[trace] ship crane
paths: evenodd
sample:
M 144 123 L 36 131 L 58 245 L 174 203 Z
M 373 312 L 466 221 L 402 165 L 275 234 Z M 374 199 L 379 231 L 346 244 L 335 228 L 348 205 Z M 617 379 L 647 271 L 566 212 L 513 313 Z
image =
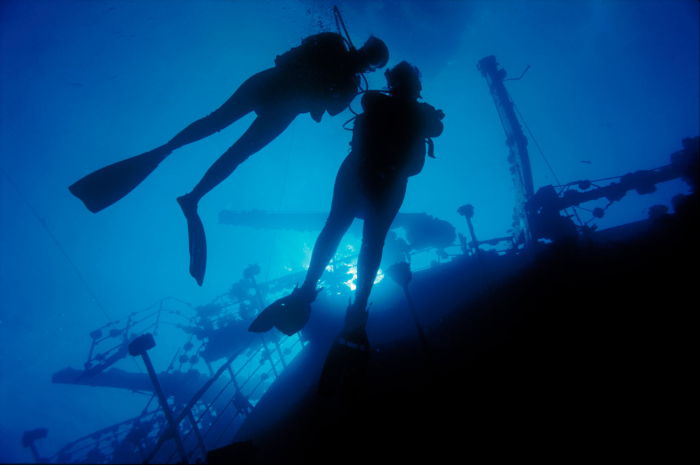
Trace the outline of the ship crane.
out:
M 575 239 L 585 227 L 577 227 L 568 216 L 562 216 L 559 212 L 589 201 L 604 198 L 609 201 L 608 205 L 623 198 L 629 190 L 636 190 L 640 195 L 655 192 L 656 184 L 681 178 L 695 190 L 698 184 L 698 157 L 699 137 L 683 139 L 683 149 L 671 155 L 671 163 L 652 170 L 640 170 L 620 176 L 618 181 L 605 186 L 592 188 L 592 181 L 577 181 L 561 186 L 565 188 L 562 193 L 557 192 L 555 186 L 547 185 L 534 192 L 532 172 L 527 146 L 528 142 L 515 112 L 515 106 L 504 84 L 508 73 L 498 65 L 495 56 L 490 55 L 478 61 L 478 68 L 486 80 L 506 136 L 506 144 L 509 150 L 508 161 L 516 195 L 513 219 L 513 244 L 523 244 L 527 250 L 540 239 L 560 240 Z M 594 217 L 601 218 L 605 210 L 597 207 L 593 212 Z M 522 78 L 529 67 L 515 80 Z
M 514 105 L 504 84 L 507 72 L 498 66 L 495 56 L 491 55 L 481 59 L 478 63 L 478 68 L 486 80 L 506 136 L 506 143 L 509 149 L 508 161 L 516 195 L 516 200 L 513 215 L 513 235 L 516 243 L 523 243 L 527 249 L 533 244 L 534 240 L 531 227 L 531 220 L 528 209 L 526 207 L 528 200 L 532 197 L 534 192 L 531 166 L 527 147 L 528 143 L 514 110 Z

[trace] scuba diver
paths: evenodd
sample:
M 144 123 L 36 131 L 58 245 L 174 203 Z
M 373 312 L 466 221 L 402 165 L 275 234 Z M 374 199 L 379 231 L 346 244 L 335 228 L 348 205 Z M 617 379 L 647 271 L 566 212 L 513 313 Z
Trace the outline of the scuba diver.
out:
M 334 254 L 343 236 L 355 218 L 364 218 L 362 245 L 358 260 L 357 285 L 354 302 L 347 308 L 344 335 L 363 333 L 367 318 L 367 303 L 380 263 L 386 235 L 403 201 L 409 177 L 417 174 L 423 169 L 426 153 L 426 141 L 429 148 L 428 155 L 433 157 L 431 138 L 442 134 L 444 113 L 425 103 L 419 102 L 421 87 L 419 69 L 404 61 L 385 72 L 389 92 L 368 91 L 362 96 L 363 113 L 355 118 L 350 153 L 342 163 L 336 178 L 330 213 L 314 247 L 310 264 L 304 283 L 289 295 L 278 300 L 262 311 L 249 327 L 251 332 L 264 332 L 276 327 L 285 334 L 291 335 L 302 329 L 310 315 L 310 306 L 319 292 L 315 287 L 326 266 Z
M 358 92 L 361 74 L 386 66 L 389 51 L 383 41 L 372 36 L 357 50 L 349 40 L 337 33 L 325 32 L 305 38 L 300 45 L 275 58 L 275 67 L 257 73 L 248 79 L 214 112 L 194 122 L 178 133 L 168 142 L 150 151 L 105 167 L 84 177 L 70 186 L 69 190 L 82 201 L 90 211 L 97 212 L 116 202 L 136 187 L 174 150 L 218 132 L 250 112 L 255 112 L 257 116 L 245 133 L 211 166 L 193 190 L 177 199 L 187 221 L 190 257 L 190 273 L 201 286 L 206 266 L 206 241 L 203 226 L 197 212 L 198 202 L 211 190 L 225 179 L 247 158 L 260 150 L 282 133 L 299 114 L 308 113 L 319 123 L 325 111 L 333 117 L 347 108 Z

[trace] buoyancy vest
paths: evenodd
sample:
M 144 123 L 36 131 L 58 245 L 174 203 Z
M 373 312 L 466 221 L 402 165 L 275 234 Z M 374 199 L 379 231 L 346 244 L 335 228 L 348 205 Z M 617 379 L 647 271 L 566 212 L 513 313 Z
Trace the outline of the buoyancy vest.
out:
M 326 32 L 306 37 L 300 45 L 276 57 L 275 66 L 287 76 L 290 85 L 294 86 L 304 97 L 313 101 L 313 106 L 331 109 L 331 113 L 336 113 L 347 106 L 358 91 L 360 80 L 354 70 L 353 58 L 346 45 L 345 39 L 337 33 Z
M 379 173 L 385 176 L 409 177 L 417 174 L 423 169 L 426 153 L 426 141 L 441 134 L 442 130 L 442 113 L 429 104 L 400 98 L 374 91 L 365 93 L 362 100 L 363 112 L 355 120 L 351 145 L 352 152 L 357 159 L 362 173 L 368 175 Z

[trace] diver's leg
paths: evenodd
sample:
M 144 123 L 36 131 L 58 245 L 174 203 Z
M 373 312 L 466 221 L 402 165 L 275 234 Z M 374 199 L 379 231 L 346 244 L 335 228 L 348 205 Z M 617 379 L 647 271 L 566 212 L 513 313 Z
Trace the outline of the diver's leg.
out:
M 249 326 L 249 332 L 265 332 L 275 327 L 284 333 L 290 335 L 295 333 L 302 329 L 308 320 L 311 312 L 311 303 L 315 300 L 318 293 L 316 285 L 330 259 L 333 255 L 343 235 L 351 224 L 354 217 L 346 211 L 332 210 L 326 223 L 315 244 L 309 268 L 304 283 L 301 288 L 295 288 L 291 294 L 275 301 L 261 312 Z
M 346 159 L 341 166 L 336 178 L 330 212 L 326 222 L 315 243 L 310 263 L 302 289 L 304 293 L 308 294 L 315 290 L 316 285 L 327 265 L 335 253 L 342 238 L 354 220 L 356 212 L 356 204 L 355 199 L 356 195 L 353 191 L 353 185 L 355 166 L 351 160 Z
M 342 237 L 349 227 L 354 219 L 355 205 L 351 194 L 352 186 L 350 182 L 353 178 L 349 174 L 347 158 L 338 173 L 334 189 L 331 211 L 324 227 L 318 237 L 313 251 L 310 265 L 304 282 L 301 288 L 295 288 L 290 295 L 277 300 L 263 310 L 250 325 L 249 332 L 265 332 L 275 327 L 284 333 L 290 335 L 300 331 L 308 320 L 311 312 L 311 303 L 315 300 L 318 293 L 316 285 L 326 266 L 335 252 Z
M 355 296 L 355 304 L 358 308 L 365 309 L 367 304 L 373 283 L 376 278 L 377 273 L 381 260 L 384 242 L 387 233 L 392 221 L 381 220 L 372 216 L 368 215 L 363 226 L 363 236 L 361 250 L 358 260 L 358 269 L 357 288 Z
M 202 197 L 232 173 L 236 167 L 251 155 L 259 150 L 283 132 L 296 116 L 295 114 L 287 114 L 283 115 L 259 115 L 249 128 L 209 169 L 200 181 L 190 193 L 176 198 L 187 220 L 190 257 L 190 273 L 201 286 L 206 266 L 206 240 L 203 226 L 197 212 L 198 203 Z
M 207 171 L 203 177 L 190 193 L 185 196 L 188 202 L 196 205 L 200 199 L 230 175 L 235 169 L 239 165 L 249 157 L 264 147 L 281 134 L 295 118 L 297 114 L 285 114 L 283 115 L 261 115 L 256 118 L 246 132 L 223 154 L 216 161 Z
M 206 116 L 192 123 L 173 137 L 170 141 L 158 148 L 169 152 L 188 144 L 199 140 L 220 131 L 245 115 L 253 111 L 257 98 L 258 91 L 263 81 L 264 72 L 255 75 L 244 82 L 218 109 Z
M 354 217 L 352 213 L 348 214 L 344 211 L 330 214 L 325 224 L 315 243 L 308 271 L 304 282 L 302 286 L 302 292 L 309 293 L 314 290 L 326 267 L 335 253 L 342 238 L 352 223 Z
M 224 104 L 208 115 L 192 123 L 173 137 L 169 142 L 142 154 L 157 163 L 161 162 L 176 149 L 211 135 L 223 129 L 245 115 L 253 111 L 260 79 L 255 75 L 242 84 Z
M 358 260 L 358 271 L 357 286 L 354 305 L 360 309 L 366 309 L 370 293 L 378 271 L 382 256 L 383 248 L 386 236 L 401 205 L 405 194 L 405 184 L 397 186 L 389 193 L 368 207 L 364 224 L 361 250 Z
M 264 71 L 253 76 L 243 83 L 235 93 L 218 109 L 209 115 L 193 123 L 179 133 L 169 142 L 149 151 L 109 165 L 89 174 L 73 184 L 69 188 L 74 195 L 83 201 L 89 210 L 96 212 L 114 203 L 129 193 L 153 172 L 159 165 L 174 149 L 203 138 L 220 130 L 247 113 L 253 110 L 261 95 L 262 91 L 275 76 L 274 69 Z
M 275 327 L 287 335 L 291 335 L 302 329 L 309 319 L 311 312 L 311 303 L 315 300 L 318 293 L 316 285 L 330 259 L 333 255 L 343 235 L 351 224 L 354 217 L 346 211 L 332 210 L 323 229 L 318 238 L 314 247 L 310 265 L 304 283 L 301 288 L 295 288 L 291 294 L 275 301 L 261 312 L 249 326 L 249 332 L 265 332 Z

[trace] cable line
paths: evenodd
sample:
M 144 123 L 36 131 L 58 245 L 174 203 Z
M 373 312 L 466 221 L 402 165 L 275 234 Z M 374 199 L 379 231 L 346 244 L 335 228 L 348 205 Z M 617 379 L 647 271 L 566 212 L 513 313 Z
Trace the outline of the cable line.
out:
M 523 124 L 531 138 L 538 150 L 543 160 L 557 183 L 562 184 L 555 172 L 544 153 L 541 147 L 528 125 L 515 102 L 512 102 L 515 110 L 520 120 Z M 576 208 L 577 207 L 571 207 L 578 222 L 582 227 L 585 223 L 581 219 Z
M 67 252 L 61 243 L 48 226 L 44 218 L 39 215 L 35 208 L 31 205 L 18 186 L 9 176 L 4 170 L 0 169 L 0 171 L 17 193 L 34 217 L 41 225 L 44 230 L 67 261 L 71 266 L 84 288 L 95 304 L 102 312 L 109 321 L 113 321 L 111 317 L 104 306 L 103 306 L 95 293 L 87 282 L 79 268 Z

